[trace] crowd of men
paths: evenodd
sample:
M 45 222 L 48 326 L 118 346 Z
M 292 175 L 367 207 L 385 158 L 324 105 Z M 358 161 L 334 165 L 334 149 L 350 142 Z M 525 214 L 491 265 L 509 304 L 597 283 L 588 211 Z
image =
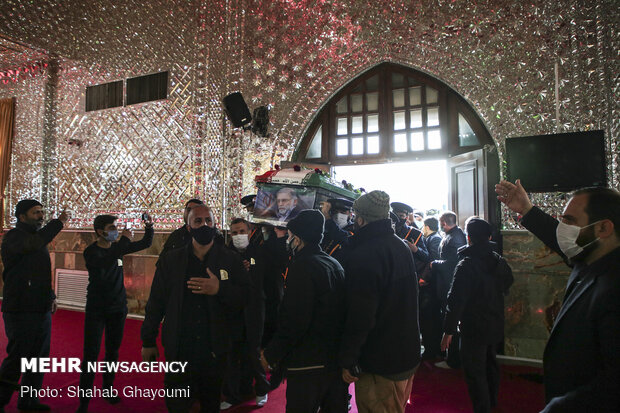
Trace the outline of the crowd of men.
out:
M 231 222 L 227 240 L 216 226 L 212 210 L 197 198 L 185 203 L 184 225 L 169 235 L 157 263 L 141 331 L 143 361 L 159 358 L 156 342 L 160 332 L 166 360 L 188 362 L 186 372 L 165 374 L 165 389 L 191 388 L 191 398 L 165 397 L 170 412 L 188 412 L 198 399 L 201 412 L 220 412 L 254 396 L 258 407 L 268 404 L 268 394 L 286 377 L 286 412 L 346 412 L 350 407 L 349 383 L 354 383 L 358 412 L 403 413 L 411 393 L 414 375 L 422 359 L 437 361 L 439 366 L 462 367 L 474 412 L 489 412 L 498 402 L 499 374 L 496 352 L 504 336 L 504 299 L 513 281 L 512 271 L 492 240 L 492 225 L 477 217 L 469 217 L 462 230 L 453 211 L 427 217 L 407 204 L 392 201 L 384 191 L 371 191 L 354 200 L 328 199 L 316 210 L 298 210 L 283 227 L 257 225 L 238 217 Z M 498 199 L 523 217 L 522 224 L 563 257 L 573 269 L 563 303 L 544 354 L 545 412 L 620 411 L 620 286 L 618 278 L 620 261 L 620 193 L 606 188 L 590 188 L 575 192 L 558 221 L 532 205 L 522 185 L 502 181 L 496 188 Z M 47 246 L 61 230 L 68 217 L 64 212 L 43 227 L 43 206 L 35 200 L 21 200 L 16 207 L 17 226 L 3 237 L 2 252 L 4 287 L 2 309 L 8 341 L 7 356 L 0 367 L 0 411 L 8 403 L 20 379 L 19 358 L 48 356 L 55 297 L 51 285 L 51 264 Z M 149 216 L 144 214 L 145 237 L 135 242 L 127 229 L 119 235 L 114 215 L 99 215 L 93 221 L 97 240 L 83 252 L 89 277 L 84 334 L 84 363 L 97 359 L 105 330 L 105 361 L 117 361 L 127 310 L 122 264 L 123 256 L 150 247 L 154 227 Z M 19 397 L 19 409 L 50 410 L 35 397 Z M 20 384 L 41 388 L 42 373 L 24 373 Z M 93 387 L 93 373 L 81 373 L 80 386 Z M 77 412 L 88 412 L 89 398 L 82 397 Z M 241 201 L 251 213 L 255 196 L 246 196 Z M 114 375 L 103 376 L 104 387 L 113 387 Z M 108 397 L 108 403 L 120 403 L 119 397 Z

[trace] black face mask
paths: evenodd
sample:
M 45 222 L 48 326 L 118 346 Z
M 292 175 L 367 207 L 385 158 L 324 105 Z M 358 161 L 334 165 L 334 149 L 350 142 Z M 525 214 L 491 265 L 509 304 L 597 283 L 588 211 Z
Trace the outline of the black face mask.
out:
M 190 228 L 190 232 L 192 236 L 198 243 L 202 245 L 206 245 L 210 243 L 213 239 L 216 233 L 216 228 L 205 225 L 198 228 Z

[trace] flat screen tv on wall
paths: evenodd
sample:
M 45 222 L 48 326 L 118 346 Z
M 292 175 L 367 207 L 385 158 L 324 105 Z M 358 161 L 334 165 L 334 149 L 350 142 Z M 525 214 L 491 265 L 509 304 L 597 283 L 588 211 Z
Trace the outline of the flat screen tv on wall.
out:
M 528 192 L 554 192 L 559 191 L 566 192 L 589 186 L 607 186 L 607 174 L 604 133 L 601 129 L 596 131 L 579 132 L 511 138 L 506 140 L 507 179 L 512 182 L 519 178 L 523 186 Z

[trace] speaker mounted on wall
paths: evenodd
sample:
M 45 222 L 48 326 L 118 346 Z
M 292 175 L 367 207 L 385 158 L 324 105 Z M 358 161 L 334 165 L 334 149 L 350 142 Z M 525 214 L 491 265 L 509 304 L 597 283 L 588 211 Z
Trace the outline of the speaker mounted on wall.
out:
M 237 128 L 242 127 L 250 123 L 252 119 L 249 109 L 241 93 L 239 92 L 234 92 L 223 98 L 223 102 L 226 114 L 233 126 Z

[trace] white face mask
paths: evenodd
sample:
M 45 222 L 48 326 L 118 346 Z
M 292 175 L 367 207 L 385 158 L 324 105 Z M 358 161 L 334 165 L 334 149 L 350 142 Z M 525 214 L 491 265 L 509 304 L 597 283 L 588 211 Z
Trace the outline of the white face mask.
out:
M 236 235 L 233 235 L 232 238 L 233 244 L 236 248 L 241 250 L 245 250 L 249 244 L 249 239 L 248 234 L 240 234 Z
M 558 244 L 562 252 L 569 258 L 573 258 L 582 252 L 588 246 L 599 240 L 599 238 L 597 238 L 591 242 L 583 246 L 579 246 L 576 242 L 581 230 L 599 222 L 600 221 L 581 227 L 567 224 L 560 221 L 556 229 L 556 235 Z
M 340 213 L 336 213 L 333 217 L 334 222 L 336 223 L 339 228 L 343 228 L 348 225 L 348 218 L 349 218 L 347 214 Z
M 415 220 L 414 222 L 416 226 L 419 230 L 423 230 L 422 229 L 424 226 L 424 222 L 422 221 Z

